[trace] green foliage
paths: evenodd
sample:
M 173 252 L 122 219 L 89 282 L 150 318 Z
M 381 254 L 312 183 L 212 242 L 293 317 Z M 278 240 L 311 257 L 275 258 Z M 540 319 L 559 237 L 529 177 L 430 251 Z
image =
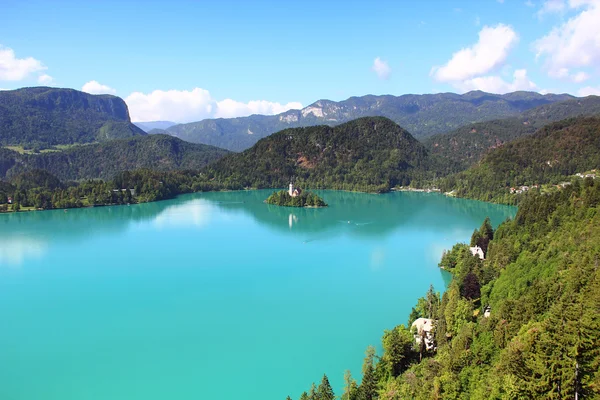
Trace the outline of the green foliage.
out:
M 228 187 L 239 188 L 269 188 L 286 186 L 291 178 L 295 177 L 296 183 L 302 187 L 368 191 L 377 192 L 386 191 L 396 185 L 407 185 L 416 171 L 421 172 L 425 166 L 427 153 L 423 146 L 407 132 L 388 119 L 376 117 L 360 119 L 334 127 L 322 126 L 284 130 L 260 141 L 253 147 L 241 153 L 228 156 L 211 165 L 206 171 L 207 176 Z
M 531 92 L 518 92 L 499 95 L 475 91 L 460 95 L 451 93 L 393 96 L 389 95 L 353 97 L 341 102 L 321 100 L 311 105 L 303 112 L 299 110 L 290 110 L 274 116 L 254 115 L 248 117 L 211 119 L 168 127 L 163 133 L 169 133 L 190 142 L 207 144 L 235 151 L 242 151 L 251 147 L 259 140 L 276 132 L 290 128 L 320 125 L 336 125 L 360 118 L 376 116 L 381 116 L 389 118 L 420 138 L 449 131 L 470 123 L 514 116 L 533 107 L 571 99 L 570 95 L 542 95 Z M 312 109 L 316 112 L 305 112 Z
M 10 177 L 32 169 L 44 169 L 63 180 L 98 179 L 111 179 L 120 172 L 128 170 L 151 168 L 157 171 L 198 170 L 228 153 L 227 151 L 210 146 L 188 143 L 176 138 L 164 135 L 151 135 L 70 147 L 66 150 L 39 154 L 20 154 L 4 149 L 0 149 L 0 177 Z
M 279 206 L 300 207 L 326 207 L 327 205 L 323 199 L 317 195 L 311 192 L 305 191 L 301 192 L 298 196 L 292 197 L 286 190 L 282 190 L 277 192 L 272 193 L 266 200 L 266 204 L 271 204 Z
M 335 396 L 334 392 L 326 375 L 324 374 L 321 382 L 317 389 L 316 398 L 316 399 L 321 400 L 334 400 Z
M 443 171 L 452 172 L 459 172 L 475 164 L 487 153 L 507 143 L 532 134 L 537 130 L 548 124 L 564 119 L 582 116 L 600 115 L 600 96 L 589 96 L 584 98 L 573 99 L 544 105 L 530 109 L 515 117 L 488 121 L 484 122 L 468 123 L 453 131 L 429 137 L 423 142 L 430 151 L 432 156 L 438 158 L 443 167 Z
M 107 95 L 92 95 L 74 90 L 44 87 L 33 87 L 7 91 L 0 91 L 0 145 L 23 145 L 31 149 L 42 149 L 61 144 L 87 143 L 135 136 L 146 135 L 143 131 L 130 122 L 128 110 L 124 101 L 118 97 Z
M 600 207 L 600 181 L 590 180 L 580 185 L 572 185 L 551 194 L 529 196 L 522 203 L 514 220 L 507 220 L 494 231 L 486 219 L 477 232 L 476 239 L 489 238 L 487 256 L 483 261 L 472 255 L 464 244 L 454 246 L 452 250 L 444 254 L 441 264 L 453 273 L 453 280 L 439 302 L 432 288 L 417 303 L 410 318 L 429 317 L 435 321 L 434 338 L 437 347 L 434 354 L 423 353 L 424 357 L 417 357 L 412 335 L 402 325 L 383 334 L 383 354 L 377 359 L 373 347 L 368 350 L 363 369 L 363 380 L 357 392 L 358 398 L 401 399 L 547 399 L 600 398 Z M 428 315 L 428 297 L 435 306 Z M 477 284 L 481 290 L 481 302 L 477 298 Z M 347 387 L 351 386 L 351 376 L 347 373 Z
M 190 172 L 185 171 L 164 173 L 148 170 L 127 171 L 119 174 L 111 181 L 91 180 L 81 182 L 77 184 L 64 184 L 46 171 L 34 170 L 15 177 L 11 185 L 0 181 L 0 200 L 5 201 L 10 197 L 14 198 L 12 209 L 23 207 L 30 207 L 36 209 L 73 208 L 88 206 L 130 204 L 130 203 L 147 202 L 171 198 L 179 194 L 192 192 L 199 177 Z M 8 211 L 7 205 L 0 211 Z
M 532 189 L 527 193 L 519 195 L 510 194 L 510 188 L 525 185 L 557 184 L 565 180 L 570 175 L 596 168 L 600 165 L 600 118 L 576 118 L 553 123 L 541 129 L 531 136 L 516 140 L 496 149 L 485 156 L 478 165 L 466 171 L 447 177 L 440 182 L 440 188 L 444 191 L 454 190 L 457 196 L 511 204 L 516 203 L 519 197 L 527 197 L 530 193 L 540 189 Z

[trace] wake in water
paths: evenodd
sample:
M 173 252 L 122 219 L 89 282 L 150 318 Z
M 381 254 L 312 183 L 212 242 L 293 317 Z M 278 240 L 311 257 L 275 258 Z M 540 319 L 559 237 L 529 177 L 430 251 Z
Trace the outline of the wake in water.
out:
M 368 225 L 373 223 L 373 221 L 367 222 L 356 222 L 349 220 L 346 221 L 338 220 L 339 223 L 341 223 L 353 226 L 363 226 Z
M 372 224 L 374 223 L 373 221 L 365 222 L 356 222 L 349 220 L 340 220 L 336 221 L 347 226 L 352 229 L 357 229 L 357 228 Z M 323 235 L 319 237 L 308 238 L 308 239 L 302 241 L 303 244 L 307 244 L 321 239 L 329 237 L 329 235 Z

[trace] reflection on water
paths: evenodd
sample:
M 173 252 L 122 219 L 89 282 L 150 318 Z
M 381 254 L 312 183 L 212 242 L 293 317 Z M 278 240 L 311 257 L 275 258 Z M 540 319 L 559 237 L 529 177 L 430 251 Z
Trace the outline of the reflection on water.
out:
M 167 207 L 157 214 L 153 219 L 153 223 L 159 227 L 165 227 L 169 226 L 173 227 L 190 226 L 201 227 L 207 225 L 217 206 L 213 203 L 202 199 L 192 199 L 181 204 L 177 204 Z
M 424 230 L 455 225 L 457 221 L 472 220 L 472 226 L 478 226 L 484 217 L 489 215 L 495 225 L 514 215 L 516 208 L 496 205 L 474 201 L 450 198 L 437 194 L 409 193 L 393 193 L 381 195 L 363 194 L 335 191 L 317 191 L 331 206 L 322 209 L 281 207 L 264 204 L 264 199 L 270 194 L 270 190 L 233 192 L 213 192 L 181 196 L 173 200 L 129 206 L 103 207 L 63 211 L 59 210 L 0 215 L 0 264 L 19 265 L 26 257 L 37 257 L 42 254 L 49 241 L 69 241 L 73 244 L 97 235 L 115 234 L 126 229 L 132 224 L 150 221 L 159 228 L 189 226 L 199 229 L 206 228 L 214 214 L 242 214 L 271 229 L 297 236 L 299 241 L 306 244 L 339 235 L 347 235 L 369 238 L 383 237 L 405 224 L 416 224 Z M 431 243 L 431 256 L 438 261 L 443 250 L 451 247 L 453 243 Z M 372 265 L 376 265 L 383 256 L 374 251 Z M 452 237 L 465 237 L 470 231 L 453 232 Z
M 91 400 L 143 398 L 147 400 L 207 398 L 220 400 L 297 398 L 306 385 L 327 373 L 334 387 L 341 388 L 344 369 L 359 375 L 361 358 L 367 345 L 378 345 L 383 331 L 405 321 L 416 298 L 423 295 L 431 284 L 441 291 L 450 276 L 436 266 L 442 251 L 458 240 L 466 240 L 488 214 L 495 225 L 514 213 L 516 209 L 422 193 L 396 193 L 377 195 L 327 191 L 318 192 L 331 206 L 323 209 L 302 209 L 271 206 L 262 202 L 271 191 L 199 193 L 168 201 L 137 205 L 0 215 L 0 395 L 1 399 Z M 237 374 L 235 386 L 231 386 L 231 365 L 245 373 Z M 285 362 L 273 363 L 273 354 Z
M 8 235 L 0 235 L 0 267 L 4 266 L 11 267 L 18 267 L 28 258 L 38 258 L 42 257 L 47 246 L 45 242 L 25 237 L 11 237 Z

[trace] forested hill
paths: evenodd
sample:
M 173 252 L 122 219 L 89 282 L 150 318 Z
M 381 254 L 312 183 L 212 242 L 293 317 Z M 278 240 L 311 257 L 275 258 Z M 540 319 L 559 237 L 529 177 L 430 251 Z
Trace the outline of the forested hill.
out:
M 564 180 L 568 176 L 579 172 L 583 172 L 600 167 L 600 117 L 581 117 L 556 122 L 543 127 L 534 134 L 509 143 L 492 151 L 483 158 L 479 164 L 465 171 L 445 178 L 440 185 L 442 190 L 447 191 L 454 190 L 457 195 L 487 201 L 514 202 L 516 196 L 509 193 L 509 188 L 524 185 L 530 186 L 538 184 L 552 183 L 556 184 Z
M 573 117 L 600 115 L 600 96 L 589 96 L 584 98 L 579 98 L 540 106 L 526 111 L 516 117 L 469 124 L 448 133 L 433 136 L 426 139 L 424 143 L 432 154 L 441 158 L 440 162 L 453 167 L 454 171 L 462 170 L 479 161 L 486 152 L 518 138 L 532 134 L 538 129 L 550 123 Z
M 111 179 L 118 173 L 122 171 L 146 168 L 158 171 L 191 170 L 198 170 L 230 152 L 212 146 L 188 143 L 176 138 L 165 135 L 151 135 L 91 144 L 75 146 L 66 150 L 37 154 L 20 154 L 14 151 L 0 148 L 0 179 L 16 176 L 23 172 L 38 169 L 46 170 L 62 180 L 73 180 L 93 178 Z
M 212 165 L 205 171 L 208 177 L 228 187 L 243 187 L 270 188 L 287 186 L 291 178 L 295 178 L 300 187 L 305 185 L 311 188 L 352 189 L 367 191 L 388 190 L 391 186 L 409 184 L 413 171 L 422 169 L 427 161 L 427 152 L 423 146 L 405 130 L 387 118 L 379 117 L 368 117 L 359 119 L 334 127 L 320 126 L 286 129 L 261 140 L 251 148 L 241 153 L 229 155 Z
M 361 382 L 356 382 L 349 373 L 345 375 L 345 389 L 337 394 L 344 400 L 383 399 L 447 400 L 540 399 L 600 399 L 600 352 L 598 346 L 600 323 L 600 181 L 590 178 L 549 195 L 535 195 L 522 203 L 514 220 L 505 221 L 495 232 L 487 220 L 473 236 L 475 242 L 485 241 L 486 250 L 485 261 L 472 255 L 467 244 L 458 244 L 443 257 L 440 265 L 453 274 L 451 283 L 441 298 L 433 289 L 417 301 L 406 326 L 401 320 L 384 332 L 381 343 L 382 352 L 377 358 L 373 347 L 369 348 L 363 365 Z M 411 331 L 410 326 L 418 317 L 433 320 L 432 341 L 437 350 L 429 351 L 415 343 L 416 329 Z M 320 385 L 302 394 L 293 392 L 293 399 L 335 398 L 326 376 Z
M 274 116 L 256 115 L 241 118 L 211 119 L 172 126 L 163 131 L 156 130 L 152 133 L 167 133 L 191 142 L 209 144 L 239 152 L 250 147 L 260 139 L 273 133 L 287 128 L 312 126 L 325 124 L 333 126 L 366 116 L 383 116 L 389 118 L 409 131 L 417 138 L 423 138 L 435 134 L 447 132 L 470 123 L 514 116 L 533 107 L 574 98 L 569 95 L 540 94 L 532 92 L 517 92 L 500 95 L 474 91 L 462 95 L 451 93 L 394 96 L 390 95 L 353 97 L 339 102 L 320 100 L 301 110 L 291 110 Z
M 131 123 L 127 106 L 121 98 L 109 95 L 93 95 L 71 89 L 40 87 L 33 87 L 0 92 L 0 145 L 21 145 L 44 148 L 49 146 L 63 144 L 85 143 L 143 135 L 146 133 Z

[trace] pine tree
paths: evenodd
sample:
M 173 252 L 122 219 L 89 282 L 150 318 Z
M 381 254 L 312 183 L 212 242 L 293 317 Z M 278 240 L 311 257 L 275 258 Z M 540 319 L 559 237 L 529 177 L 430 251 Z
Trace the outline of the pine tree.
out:
M 313 382 L 310 389 L 308 393 L 308 399 L 311 400 L 318 400 L 318 395 L 317 388 L 314 382 Z
M 335 399 L 335 395 L 328 379 L 326 375 L 324 374 L 321 382 L 317 390 L 317 396 L 318 400 L 333 400 Z
M 358 388 L 356 382 L 352 377 L 350 370 L 346 370 L 344 374 L 344 392 L 340 400 L 356 400 L 356 397 Z
M 375 375 L 374 362 L 375 353 L 375 349 L 372 345 L 367 348 L 366 355 L 364 361 L 362 370 L 363 376 L 361 384 L 359 388 L 359 400 L 372 400 L 376 398 L 376 394 L 377 382 Z

